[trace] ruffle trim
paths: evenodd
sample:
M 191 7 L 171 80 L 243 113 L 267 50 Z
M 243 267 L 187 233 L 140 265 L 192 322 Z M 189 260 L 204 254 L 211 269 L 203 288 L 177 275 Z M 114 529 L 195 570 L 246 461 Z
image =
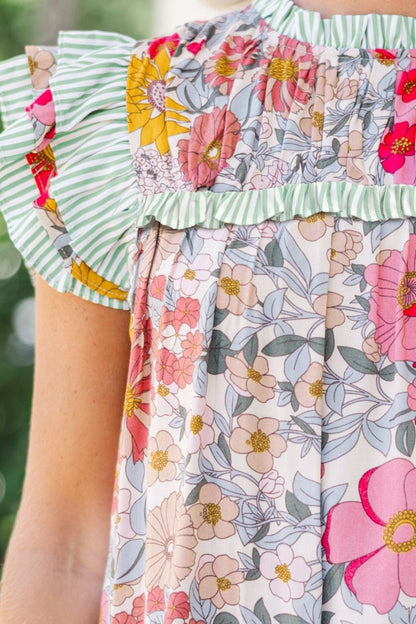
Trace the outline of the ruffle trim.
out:
M 126 122 L 125 97 L 126 75 L 134 40 L 119 34 L 94 32 L 65 32 L 60 35 L 58 50 L 58 70 L 51 83 L 56 112 L 56 137 L 47 147 L 51 159 L 55 160 L 59 175 L 50 181 L 50 200 L 47 208 L 36 200 L 39 194 L 24 155 L 28 155 L 33 170 L 32 158 L 36 146 L 33 123 L 22 113 L 33 97 L 33 92 L 28 96 L 27 84 L 30 79 L 28 68 L 23 72 L 22 57 L 0 64 L 0 86 L 6 84 L 7 74 L 16 63 L 18 77 L 14 85 L 14 99 L 3 90 L 1 98 L 6 119 L 12 121 L 0 138 L 0 158 L 2 169 L 0 180 L 0 200 L 12 240 L 30 266 L 60 292 L 72 292 L 90 301 L 118 309 L 128 309 L 129 272 L 126 258 L 134 252 L 136 235 L 137 185 L 131 160 Z M 18 109 L 20 115 L 11 120 L 9 111 Z
M 251 6 L 277 33 L 312 44 L 338 48 L 355 48 L 374 49 L 379 48 L 396 49 L 403 48 L 410 49 L 416 47 L 416 19 L 410 16 L 369 14 L 363 15 L 336 15 L 324 20 L 318 12 L 302 9 L 294 4 L 292 0 L 254 0 Z
M 307 218 L 323 212 L 331 213 L 344 218 L 356 218 L 371 222 L 410 217 L 416 217 L 416 187 L 408 185 L 367 186 L 346 182 L 323 182 L 321 183 L 286 185 L 274 188 L 250 191 L 217 193 L 209 192 L 175 192 L 148 196 L 141 199 L 138 212 L 139 216 L 137 226 L 142 228 L 154 220 L 174 229 L 181 229 L 197 225 L 206 228 L 215 228 L 230 224 L 247 226 L 257 224 L 269 219 L 281 221 L 296 218 Z

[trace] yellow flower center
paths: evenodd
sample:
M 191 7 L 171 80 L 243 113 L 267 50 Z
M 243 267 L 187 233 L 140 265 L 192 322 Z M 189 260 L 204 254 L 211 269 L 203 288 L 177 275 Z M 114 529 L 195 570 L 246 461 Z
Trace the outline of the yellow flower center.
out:
M 219 591 L 225 591 L 230 589 L 232 585 L 230 581 L 227 578 L 223 577 L 219 577 L 221 578 L 217 578 L 216 584 Z
M 221 509 L 219 505 L 213 503 L 209 503 L 204 506 L 203 515 L 204 521 L 208 524 L 215 526 L 221 519 Z
M 321 380 L 317 380 L 309 385 L 309 393 L 314 397 L 321 398 L 323 395 L 323 381 Z
M 220 282 L 220 286 L 228 296 L 237 296 L 240 292 L 240 284 L 238 280 L 233 279 L 229 277 L 223 277 Z
M 132 417 L 134 409 L 138 408 L 141 402 L 140 398 L 136 396 L 134 390 L 130 384 L 128 384 L 126 390 L 124 406 L 124 410 L 128 417 Z
M 297 77 L 299 69 L 296 62 L 289 58 L 287 59 L 272 59 L 268 72 L 270 77 L 279 81 L 284 82 L 288 80 L 295 80 Z
M 160 472 L 167 466 L 168 462 L 168 452 L 166 451 L 159 450 L 151 453 L 151 459 L 150 463 L 152 468 L 156 471 Z
M 416 81 L 407 80 L 404 84 L 403 87 L 403 91 L 407 94 L 411 94 L 414 89 L 415 89 L 416 85 Z
M 282 580 L 283 583 L 288 583 L 291 579 L 291 574 L 287 564 L 283 564 L 281 565 L 277 565 L 275 568 L 275 572 L 278 579 Z
M 391 153 L 394 155 L 404 155 L 410 151 L 413 146 L 413 144 L 409 139 L 405 137 L 401 137 L 394 140 L 391 148 Z
M 375 55 L 376 60 L 381 64 L 385 65 L 386 66 L 390 66 L 394 64 L 394 59 L 387 57 L 380 52 L 377 52 Z
M 323 130 L 324 124 L 324 116 L 322 113 L 318 112 L 314 112 L 312 118 L 312 126 L 317 128 L 321 131 Z
M 337 253 L 337 251 L 333 248 L 331 248 L 330 253 L 330 258 L 333 259 L 334 259 Z
M 252 368 L 248 368 L 247 371 L 247 378 L 252 380 L 258 383 L 261 381 L 262 377 L 261 373 Z
M 158 394 L 163 398 L 167 397 L 168 396 L 170 392 L 168 388 L 164 385 L 163 384 L 159 384 L 157 391 Z
M 412 549 L 416 547 L 416 512 L 412 510 L 404 510 L 394 515 L 389 521 L 385 528 L 383 538 L 387 548 L 396 553 L 402 553 L 411 551 Z M 397 529 L 403 525 L 409 525 L 413 530 L 413 537 L 406 541 L 400 542 L 395 541 L 394 536 Z
M 184 274 L 183 277 L 186 279 L 191 281 L 195 279 L 196 275 L 196 273 L 194 270 L 188 269 L 187 269 Z
M 399 304 L 402 308 L 404 310 L 408 309 L 413 306 L 416 301 L 416 272 L 406 272 L 399 284 L 397 296 L 397 300 Z
M 33 75 L 35 70 L 38 68 L 38 62 L 33 59 L 33 57 L 29 56 L 28 57 L 28 62 L 30 74 Z
M 190 429 L 193 434 L 196 435 L 203 429 L 203 420 L 201 416 L 199 415 L 193 415 L 191 419 L 190 425 Z
M 322 212 L 320 212 L 306 217 L 306 222 L 309 223 L 316 223 L 316 222 L 324 220 L 325 216 L 326 215 Z
M 220 157 L 221 153 L 221 146 L 222 148 L 221 142 L 215 139 L 208 143 L 200 158 L 201 162 L 205 162 L 211 169 L 216 170 L 218 167 L 218 161 Z
M 227 56 L 224 55 L 217 60 L 215 66 L 215 73 L 219 75 L 220 76 L 227 77 L 231 76 L 234 72 L 234 68 L 231 65 L 231 63 Z
M 264 433 L 261 429 L 259 429 L 251 434 L 249 439 L 246 440 L 246 444 L 252 447 L 253 452 L 258 453 L 269 451 L 271 445 L 269 436 Z

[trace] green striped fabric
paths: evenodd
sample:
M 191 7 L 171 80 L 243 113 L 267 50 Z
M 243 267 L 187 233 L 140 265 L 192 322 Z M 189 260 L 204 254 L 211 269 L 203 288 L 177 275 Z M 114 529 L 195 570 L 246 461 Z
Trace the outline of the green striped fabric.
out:
M 392 49 L 399 48 L 414 48 L 416 44 L 416 18 L 394 15 L 367 14 L 363 15 L 337 15 L 323 20 L 318 12 L 305 10 L 297 6 L 290 0 L 254 0 L 252 6 L 269 24 L 273 29 L 290 37 L 313 44 L 339 48 L 367 48 L 371 49 L 380 48 Z

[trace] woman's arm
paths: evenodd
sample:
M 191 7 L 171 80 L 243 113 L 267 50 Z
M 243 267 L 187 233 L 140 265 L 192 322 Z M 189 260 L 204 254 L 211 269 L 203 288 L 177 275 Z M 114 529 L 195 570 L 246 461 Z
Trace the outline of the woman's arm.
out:
M 34 391 L 28 456 L 22 500 L 8 552 L 4 569 L 0 602 L 0 624 L 75 624 L 98 624 L 100 593 L 106 560 L 110 513 L 117 448 L 129 356 L 128 313 L 109 309 L 82 300 L 70 294 L 63 295 L 53 290 L 41 279 L 37 278 L 36 289 L 37 311 Z

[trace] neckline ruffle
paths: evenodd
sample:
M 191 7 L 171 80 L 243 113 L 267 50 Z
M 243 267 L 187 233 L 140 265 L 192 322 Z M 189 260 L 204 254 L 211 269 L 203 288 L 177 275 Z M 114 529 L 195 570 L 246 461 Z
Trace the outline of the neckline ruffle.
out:
M 335 15 L 330 18 L 322 18 L 319 12 L 303 9 L 294 4 L 293 0 L 253 0 L 251 7 L 259 13 L 272 29 L 280 34 L 312 44 L 340 48 L 391 49 L 409 49 L 416 48 L 416 18 L 407 16 L 378 14 L 354 15 Z

